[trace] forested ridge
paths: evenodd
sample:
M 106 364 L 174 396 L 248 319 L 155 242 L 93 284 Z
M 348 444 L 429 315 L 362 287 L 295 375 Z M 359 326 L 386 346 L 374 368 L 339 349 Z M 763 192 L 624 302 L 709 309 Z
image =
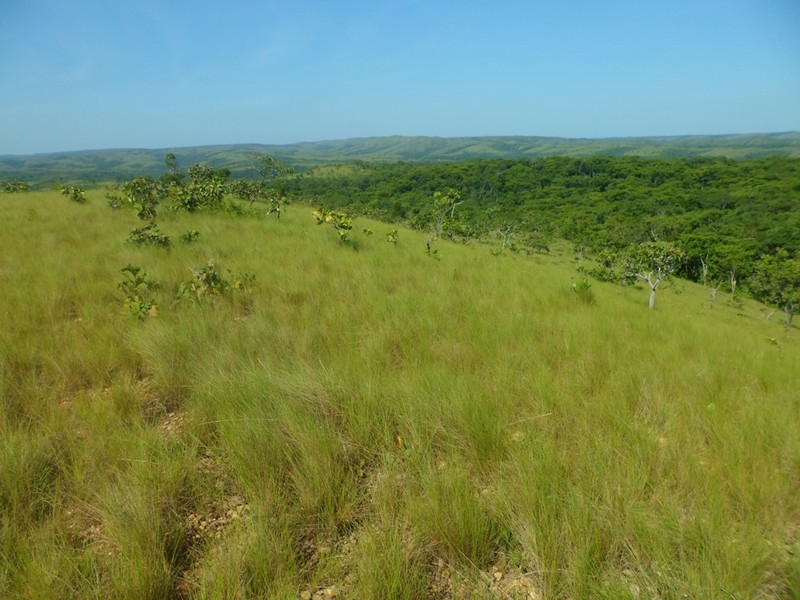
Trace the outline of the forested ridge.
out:
M 763 255 L 777 255 L 796 258 L 800 249 L 800 160 L 776 158 L 749 161 L 697 158 L 666 160 L 602 157 L 579 158 L 551 157 L 537 160 L 503 159 L 424 164 L 401 163 L 383 164 L 361 162 L 343 166 L 314 168 L 284 182 L 286 195 L 315 200 L 321 206 L 340 209 L 422 228 L 430 221 L 431 198 L 435 191 L 451 188 L 460 192 L 461 202 L 445 230 L 450 238 L 516 239 L 518 246 L 546 249 L 548 239 L 563 238 L 593 253 L 614 252 L 642 242 L 675 242 L 685 254 L 678 274 L 691 279 L 718 285 L 735 292 L 737 283 L 746 281 Z

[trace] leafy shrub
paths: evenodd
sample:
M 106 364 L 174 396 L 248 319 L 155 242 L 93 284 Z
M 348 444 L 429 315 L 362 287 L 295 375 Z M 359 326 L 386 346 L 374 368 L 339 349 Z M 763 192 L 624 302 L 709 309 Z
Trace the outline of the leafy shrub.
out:
M 137 216 L 143 220 L 152 220 L 156 218 L 157 214 L 156 209 L 164 194 L 164 188 L 161 183 L 148 177 L 138 177 L 125 183 L 123 190 L 126 195 L 125 202 L 137 211 Z
M 199 236 L 199 231 L 192 229 L 181 234 L 180 238 L 182 242 L 187 243 L 192 243 L 198 240 Z
M 154 221 L 142 227 L 133 229 L 128 236 L 129 241 L 137 245 L 151 245 L 165 247 L 169 247 L 171 243 L 169 237 L 161 232 Z
M 193 278 L 181 284 L 177 295 L 179 299 L 187 299 L 199 301 L 206 297 L 219 297 L 231 291 L 251 292 L 256 277 L 251 274 L 238 274 L 228 271 L 230 279 L 224 278 L 213 260 L 200 268 L 190 269 Z
M 157 315 L 157 308 L 152 293 L 160 287 L 158 283 L 149 279 L 147 273 L 137 266 L 129 264 L 120 271 L 128 277 L 118 284 L 118 288 L 123 294 L 123 303 L 127 312 L 140 319 Z
M 86 203 L 85 190 L 79 187 L 62 185 L 60 189 L 61 193 L 68 198 L 74 202 L 82 204 Z
M 120 209 L 130 204 L 125 198 L 114 192 L 107 192 L 105 195 L 106 200 L 109 207 L 110 208 L 115 210 Z
M 353 223 L 353 217 L 343 211 L 328 210 L 321 208 L 313 212 L 318 224 L 329 223 L 339 235 L 341 243 L 347 243 L 349 240 L 349 233 L 352 229 Z
M 13 180 L 4 180 L 0 187 L 4 193 L 15 193 L 28 191 L 29 187 L 28 184 L 17 179 Z
M 394 230 L 389 231 L 386 236 L 386 241 L 396 246 L 399 240 L 398 230 L 396 229 L 392 229 Z
M 576 294 L 580 301 L 585 304 L 595 304 L 596 300 L 594 293 L 592 290 L 592 285 L 585 277 L 573 283 L 571 287 L 572 291 Z

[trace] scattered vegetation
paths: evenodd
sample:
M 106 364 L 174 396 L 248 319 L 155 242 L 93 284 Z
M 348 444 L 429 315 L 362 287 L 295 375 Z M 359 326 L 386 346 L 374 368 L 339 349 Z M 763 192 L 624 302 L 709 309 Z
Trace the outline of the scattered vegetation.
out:
M 129 264 L 120 271 L 127 277 L 118 284 L 118 288 L 123 294 L 123 304 L 127 312 L 140 319 L 157 315 L 157 308 L 153 294 L 160 287 L 158 283 L 151 280 L 146 273 L 140 267 Z
M 29 190 L 29 184 L 19 180 L 18 178 L 13 180 L 3 180 L 0 184 L 0 190 L 5 193 L 19 193 L 24 192 Z
M 199 238 L 199 233 L 196 229 L 191 229 L 181 234 L 180 238 L 182 242 L 187 243 L 192 243 L 196 242 Z
M 327 196 L 315 216 L 363 251 L 327 253 L 330 232 L 314 228 L 303 210 L 266 220 L 265 201 L 232 198 L 226 174 L 198 168 L 185 177 L 168 161 L 170 181 L 138 182 L 158 192 L 135 204 L 123 185 L 119 212 L 92 201 L 79 210 L 52 191 L 10 195 L 0 203 L 0 277 L 5 292 L 0 317 L 0 596 L 10 598 L 316 598 L 446 598 L 793 597 L 800 584 L 800 420 L 797 413 L 798 328 L 763 318 L 764 306 L 730 289 L 732 268 L 738 285 L 791 315 L 796 304 L 796 258 L 790 243 L 769 249 L 759 233 L 773 230 L 772 216 L 751 227 L 757 258 L 749 265 L 696 237 L 691 248 L 654 228 L 636 254 L 632 243 L 577 245 L 580 267 L 616 273 L 612 282 L 576 279 L 572 247 L 551 236 L 549 253 L 513 253 L 511 243 L 550 225 L 492 216 L 515 225 L 505 258 L 491 258 L 472 233 L 481 227 L 469 188 L 446 183 L 419 198 L 417 231 L 395 224 L 385 240 L 362 233 L 387 227 L 363 216 L 363 227 L 353 231 L 352 213 L 327 208 Z M 645 309 L 641 287 L 615 285 L 622 274 L 661 282 L 686 272 L 687 264 L 707 264 L 707 285 L 725 275 L 712 311 L 706 286 L 686 280 L 677 295 L 660 282 L 657 312 Z M 202 238 L 161 253 L 123 240 L 138 215 L 149 235 L 160 235 L 158 224 L 170 232 L 204 231 Z M 420 250 L 433 231 L 444 258 L 428 262 Z M 608 214 L 602 236 L 616 227 Z M 291 175 L 270 187 L 291 185 Z M 782 178 L 771 189 L 780 198 Z M 717 224 L 727 228 L 725 208 Z
M 85 196 L 85 189 L 75 186 L 62 185 L 60 188 L 61 193 L 75 203 L 84 204 L 87 200 Z
M 138 228 L 134 228 L 128 235 L 128 240 L 135 245 L 148 245 L 166 248 L 170 247 L 171 243 L 169 236 L 160 231 L 158 226 L 155 222 L 151 222 L 146 225 Z
M 320 208 L 312 213 L 318 224 L 330 224 L 339 236 L 340 242 L 347 244 L 350 240 L 350 232 L 353 226 L 353 217 L 343 211 L 329 210 Z

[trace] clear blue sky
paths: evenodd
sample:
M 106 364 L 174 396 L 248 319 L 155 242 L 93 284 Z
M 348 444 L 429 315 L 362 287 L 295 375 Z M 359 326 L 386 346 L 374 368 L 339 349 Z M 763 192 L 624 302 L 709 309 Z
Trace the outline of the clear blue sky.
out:
M 0 155 L 103 148 L 161 148 L 224 143 L 283 143 L 384 135 L 535 135 L 569 137 L 600 137 L 800 131 L 800 0 L 505 0 L 285 1 L 195 0 L 0 0 Z

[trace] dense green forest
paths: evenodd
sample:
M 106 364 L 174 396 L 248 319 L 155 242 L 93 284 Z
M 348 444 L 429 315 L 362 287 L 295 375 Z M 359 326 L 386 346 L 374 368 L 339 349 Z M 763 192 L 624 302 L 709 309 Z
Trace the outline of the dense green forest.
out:
M 284 193 L 305 198 L 316 197 L 322 205 L 414 224 L 427 223 L 428 200 L 437 189 L 452 188 L 460 191 L 464 204 L 457 209 L 458 220 L 451 229 L 478 237 L 509 223 L 520 231 L 535 232 L 584 244 L 591 248 L 618 247 L 653 239 L 677 240 L 706 236 L 751 241 L 755 255 L 782 247 L 795 253 L 800 247 L 800 160 L 778 159 L 742 162 L 720 159 L 652 160 L 597 157 L 578 159 L 552 157 L 541 160 L 483 160 L 438 164 L 367 164 L 315 169 L 284 182 Z
M 461 203 L 453 210 L 444 230 L 449 238 L 493 240 L 512 249 L 547 250 L 548 241 L 557 238 L 573 242 L 579 254 L 590 252 L 602 261 L 628 247 L 646 242 L 670 242 L 682 250 L 679 275 L 736 293 L 738 283 L 749 282 L 748 291 L 765 299 L 765 294 L 756 290 L 766 275 L 757 270 L 762 256 L 797 258 L 800 245 L 800 160 L 781 158 L 746 161 L 696 158 L 675 160 L 599 157 L 574 158 L 554 157 L 539 160 L 483 160 L 426 164 L 399 163 L 391 164 L 359 163 L 346 166 L 316 168 L 283 182 L 283 193 L 298 198 L 314 198 L 321 207 L 337 208 L 426 229 L 434 209 L 430 199 L 437 190 L 452 189 L 459 192 Z

